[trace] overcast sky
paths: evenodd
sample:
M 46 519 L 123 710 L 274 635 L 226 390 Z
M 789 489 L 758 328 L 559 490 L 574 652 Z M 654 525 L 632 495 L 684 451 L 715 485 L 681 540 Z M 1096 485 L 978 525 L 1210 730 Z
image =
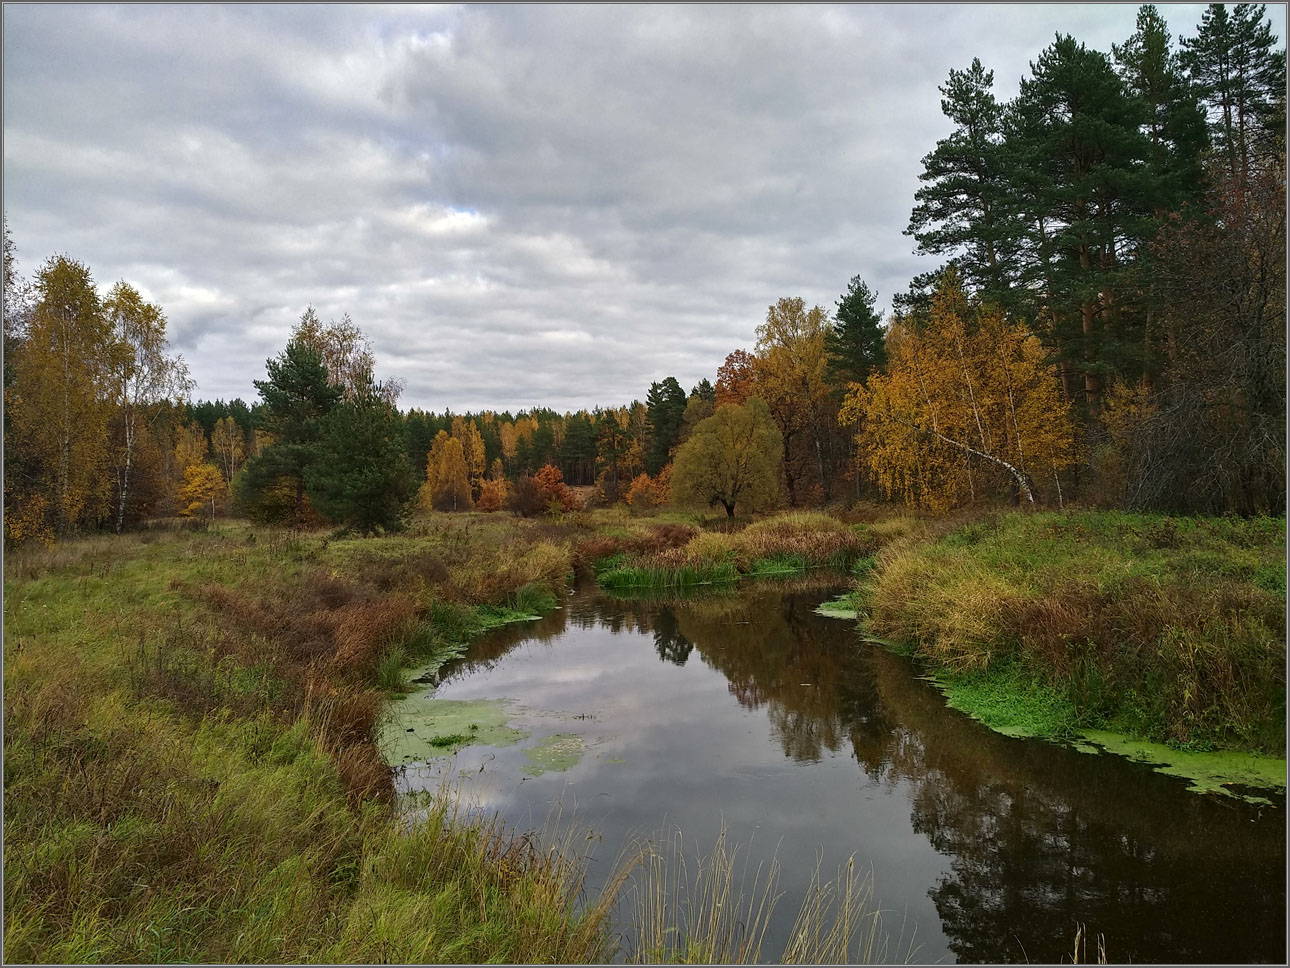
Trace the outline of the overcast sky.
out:
M 995 72 L 997 94 L 1010 99 L 1032 59 L 1061 31 L 1104 51 L 1133 32 L 1136 5 L 1021 6 L 667 7 L 5 6 L 3 14 L 4 204 L 24 274 L 56 252 L 87 262 L 103 290 L 123 277 L 166 311 L 172 344 L 188 359 L 200 398 L 256 397 L 252 386 L 309 303 L 327 320 L 348 312 L 374 343 L 380 376 L 406 380 L 402 405 L 456 410 L 550 405 L 560 410 L 643 399 L 650 381 L 674 374 L 686 388 L 714 373 L 730 349 L 751 346 L 769 303 L 794 294 L 831 310 L 855 273 L 878 291 L 880 307 L 932 262 L 914 256 L 906 228 L 923 156 L 948 131 L 936 86 L 976 56 Z M 1203 5 L 1160 5 L 1175 36 L 1194 34 Z

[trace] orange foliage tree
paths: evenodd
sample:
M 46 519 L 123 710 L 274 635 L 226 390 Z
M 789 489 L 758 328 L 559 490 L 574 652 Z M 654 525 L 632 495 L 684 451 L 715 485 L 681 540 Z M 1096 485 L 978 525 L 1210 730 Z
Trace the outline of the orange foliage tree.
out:
M 577 498 L 564 482 L 562 473 L 558 467 L 547 463 L 533 477 L 544 504 L 548 509 L 570 511 L 579 508 L 579 502 Z
M 509 484 L 503 477 L 494 479 L 484 480 L 481 484 L 479 497 L 475 504 L 476 510 L 487 512 L 495 512 L 501 510 L 505 505 L 510 494 Z
M 653 478 L 643 472 L 633 480 L 626 495 L 626 503 L 636 509 L 652 509 L 667 503 L 670 497 L 672 465 L 668 464 Z
M 715 406 L 734 405 L 742 405 L 754 393 L 755 377 L 753 355 L 742 349 L 736 349 L 727 356 L 717 373 Z

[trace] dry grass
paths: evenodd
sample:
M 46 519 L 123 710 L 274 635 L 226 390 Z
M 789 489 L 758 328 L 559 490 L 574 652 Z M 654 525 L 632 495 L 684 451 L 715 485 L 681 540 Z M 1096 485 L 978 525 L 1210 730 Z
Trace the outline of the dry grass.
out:
M 863 526 L 844 524 L 830 515 L 816 512 L 789 512 L 750 523 L 736 531 L 706 531 L 687 535 L 681 530 L 672 530 L 667 546 L 653 550 L 639 544 L 625 544 L 616 549 L 620 557 L 615 570 L 602 575 L 602 584 L 661 587 L 694 582 L 729 581 L 745 575 L 789 573 L 819 566 L 848 567 L 855 559 L 874 553 L 882 541 Z
M 707 856 L 696 856 L 692 874 L 682 834 L 674 829 L 644 847 L 625 894 L 633 899 L 635 936 L 627 958 L 637 964 L 754 964 L 767 962 L 766 943 L 774 912 L 784 896 L 779 887 L 779 865 L 774 858 L 750 872 L 722 829 Z M 783 964 L 883 964 L 895 957 L 908 964 L 917 953 L 912 937 L 907 944 L 902 936 L 893 942 L 883 926 L 881 911 L 874 905 L 872 873 L 858 870 L 853 856 L 827 881 L 818 865 L 786 940 L 773 962 Z

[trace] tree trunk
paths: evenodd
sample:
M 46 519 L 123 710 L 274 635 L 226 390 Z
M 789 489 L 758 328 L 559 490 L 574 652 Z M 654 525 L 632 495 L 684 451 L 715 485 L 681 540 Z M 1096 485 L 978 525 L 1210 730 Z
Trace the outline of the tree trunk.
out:
M 134 439 L 134 423 L 133 414 L 128 410 L 124 417 L 125 445 L 125 463 L 121 481 L 116 527 L 116 533 L 120 534 L 122 530 L 124 513 L 127 501 Z

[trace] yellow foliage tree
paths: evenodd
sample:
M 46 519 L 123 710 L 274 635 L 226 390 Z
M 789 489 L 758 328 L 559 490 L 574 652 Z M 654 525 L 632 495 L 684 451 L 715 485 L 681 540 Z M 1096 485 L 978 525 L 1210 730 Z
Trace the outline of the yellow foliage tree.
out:
M 461 444 L 469 482 L 473 493 L 478 493 L 486 471 L 487 465 L 484 441 L 476 422 L 473 420 L 463 426 L 461 434 L 458 438 Z
M 184 483 L 179 490 L 179 512 L 181 516 L 190 517 L 201 514 L 209 513 L 210 519 L 214 519 L 217 509 L 222 503 L 227 494 L 227 484 L 219 468 L 207 461 L 186 467 Z
M 516 453 L 517 437 L 515 425 L 509 421 L 504 421 L 499 424 L 499 434 L 503 456 L 508 460 L 514 459 Z
M 22 339 L 5 350 L 12 355 L 13 384 L 5 387 L 6 445 L 21 455 L 22 473 L 6 480 L 6 535 L 14 544 L 31 536 L 46 540 L 104 520 L 109 512 L 112 482 L 108 450 L 109 393 L 106 380 L 113 347 L 111 330 L 87 266 L 62 256 L 49 259 L 36 278 L 37 301 Z
M 780 429 L 783 440 L 783 471 L 790 502 L 797 503 L 797 484 L 810 464 L 815 464 L 822 488 L 827 486 L 822 441 L 826 418 L 832 418 L 830 400 L 832 386 L 828 378 L 828 360 L 826 338 L 831 322 L 827 311 L 818 305 L 807 310 L 802 298 L 781 298 L 768 309 L 766 322 L 757 329 L 757 353 L 752 366 L 753 379 L 751 392 L 766 402 Z
M 204 429 L 197 423 L 186 423 L 176 428 L 174 436 L 173 459 L 171 466 L 172 493 L 179 494 L 185 486 L 188 468 L 205 463 L 208 458 L 208 444 Z M 178 506 L 182 511 L 185 503 L 180 498 Z
M 182 400 L 193 387 L 182 357 L 171 358 L 166 352 L 166 319 L 159 306 L 146 302 L 132 286 L 121 280 L 111 291 L 103 307 L 112 327 L 113 344 L 108 375 L 109 395 L 116 412 L 114 426 L 120 430 L 112 450 L 117 489 L 116 530 L 122 531 L 127 508 L 134 495 L 136 451 L 143 423 L 156 416 L 158 405 L 164 402 Z
M 975 498 L 979 487 L 1000 481 L 1014 489 L 1014 497 L 1035 504 L 1035 473 L 1051 471 L 1060 502 L 1060 470 L 1075 461 L 1074 428 L 1068 406 L 1061 400 L 1057 370 L 1047 362 L 1040 341 L 1021 323 L 1009 322 L 997 308 L 976 306 L 967 299 L 955 274 L 950 271 L 935 294 L 928 323 L 917 329 L 894 326 L 887 343 L 889 358 L 887 373 L 872 375 L 866 385 L 853 384 L 839 419 L 859 425 L 858 443 L 872 475 L 889 496 L 900 496 L 909 503 L 940 511 Z
M 441 429 L 433 441 L 427 459 L 427 476 L 419 494 L 419 502 L 424 509 L 450 511 L 470 510 L 473 504 L 461 442 Z

